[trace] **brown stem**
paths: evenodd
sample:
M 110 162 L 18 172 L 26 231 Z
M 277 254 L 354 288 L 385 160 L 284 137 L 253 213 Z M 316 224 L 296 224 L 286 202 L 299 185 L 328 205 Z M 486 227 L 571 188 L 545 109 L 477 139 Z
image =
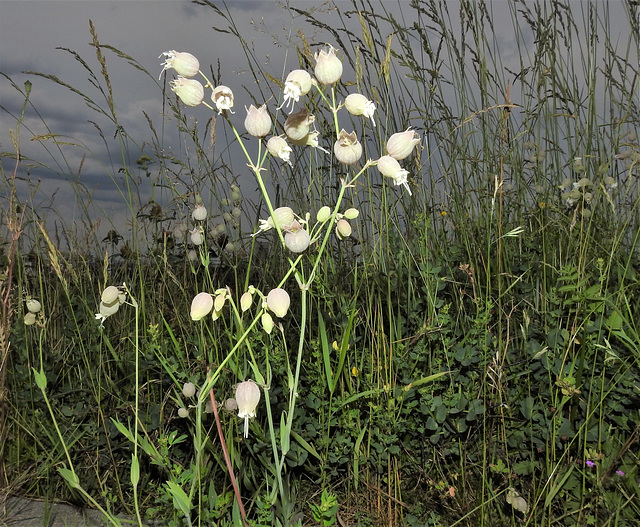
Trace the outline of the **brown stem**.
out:
M 219 437 L 221 444 L 225 461 L 231 480 L 233 488 L 245 527 L 249 527 L 246 517 L 246 513 L 244 508 L 235 476 L 226 445 L 217 408 L 216 400 L 214 394 L 213 387 L 210 390 L 210 396 L 212 407 L 212 409 L 215 419 Z

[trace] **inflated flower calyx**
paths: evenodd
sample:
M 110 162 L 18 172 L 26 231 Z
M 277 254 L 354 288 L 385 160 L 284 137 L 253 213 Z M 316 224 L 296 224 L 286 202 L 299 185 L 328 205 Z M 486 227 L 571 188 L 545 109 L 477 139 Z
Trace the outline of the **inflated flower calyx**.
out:
M 523 513 L 523 514 L 527 514 L 529 510 L 528 502 L 523 498 L 520 495 L 515 489 L 509 487 L 506 497 L 506 501 L 516 510 Z
M 31 313 L 35 314 L 39 312 L 40 312 L 41 308 L 42 308 L 41 304 L 38 300 L 34 299 L 27 299 L 26 304 L 27 310 Z
M 248 438 L 249 422 L 249 418 L 254 418 L 256 415 L 256 409 L 261 397 L 260 388 L 253 380 L 248 380 L 238 384 L 235 393 L 235 398 L 238 409 L 238 417 L 243 418 L 244 420 L 244 437 Z
M 287 137 L 292 141 L 301 141 L 307 137 L 310 133 L 310 127 L 315 121 L 315 116 L 311 115 L 305 108 L 296 113 L 289 116 L 284 123 L 284 130 Z
M 271 155 L 280 159 L 291 165 L 290 156 L 292 149 L 288 144 L 286 140 L 281 136 L 272 136 L 267 142 L 267 149 Z
M 272 125 L 272 121 L 266 106 L 266 104 L 264 104 L 258 108 L 251 104 L 247 111 L 247 115 L 244 122 L 245 129 L 251 136 L 260 138 L 265 136 L 270 132 Z
M 363 95 L 356 93 L 352 93 L 345 99 L 344 106 L 351 115 L 362 116 L 371 119 L 373 126 L 377 125 L 376 124 L 373 118 L 376 108 L 374 103 Z
M 357 162 L 362 155 L 363 150 L 362 146 L 358 140 L 355 132 L 348 134 L 343 128 L 339 134 L 338 138 L 334 145 L 334 155 L 338 161 L 346 165 L 351 165 Z
M 189 79 L 182 76 L 179 76 L 169 83 L 172 91 L 175 93 L 186 106 L 193 107 L 197 106 L 202 103 L 204 96 L 204 87 L 200 82 L 194 79 Z
M 348 221 L 344 219 L 340 219 L 337 223 L 336 228 L 336 233 L 339 239 L 341 240 L 345 238 L 350 236 L 352 232 L 352 228 Z
M 299 101 L 300 97 L 307 94 L 310 90 L 312 83 L 310 74 L 304 70 L 299 69 L 291 71 L 285 80 L 284 91 L 284 100 L 280 108 L 290 105 L 290 112 L 292 111 L 295 103 Z
M 288 293 L 283 288 L 274 288 L 267 294 L 267 307 L 279 318 L 285 317 L 290 305 L 290 298 Z
M 169 69 L 173 69 L 177 74 L 187 78 L 195 76 L 199 71 L 199 61 L 195 56 L 187 52 L 178 52 L 174 50 L 163 52 L 158 58 L 166 57 L 159 79 L 161 77 L 163 72 Z
M 411 196 L 411 192 L 407 182 L 408 171 L 404 170 L 396 159 L 388 155 L 384 155 L 377 162 L 377 167 L 381 174 L 392 179 L 395 185 L 403 184 Z
M 206 292 L 202 292 L 197 294 L 192 301 L 190 315 L 192 320 L 196 321 L 200 320 L 209 314 L 213 308 L 214 304 L 214 300 L 211 294 Z
M 195 384 L 191 382 L 186 382 L 183 387 L 182 392 L 185 397 L 189 397 L 189 398 L 194 396 L 196 392 L 196 388 Z
M 330 85 L 339 81 L 343 71 L 342 61 L 336 56 L 336 49 L 329 45 L 327 50 L 324 49 L 315 53 L 314 57 L 316 61 L 316 64 L 314 72 L 317 80 L 320 84 Z
M 310 236 L 307 230 L 303 228 L 299 228 L 298 230 L 292 231 L 287 232 L 284 237 L 285 246 L 294 253 L 300 253 L 305 251 L 309 247 L 310 243 Z
M 421 140 L 419 135 L 414 131 L 409 128 L 407 131 L 393 134 L 387 141 L 386 147 L 388 155 L 399 161 L 404 159 L 410 155 L 416 145 L 420 143 Z

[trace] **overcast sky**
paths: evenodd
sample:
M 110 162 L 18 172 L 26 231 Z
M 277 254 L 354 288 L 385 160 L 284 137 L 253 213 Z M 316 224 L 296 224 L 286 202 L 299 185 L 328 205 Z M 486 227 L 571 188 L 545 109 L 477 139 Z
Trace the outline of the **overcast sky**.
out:
M 150 131 L 143 110 L 152 119 L 166 148 L 181 148 L 175 142 L 174 130 L 162 130 L 162 88 L 165 78 L 157 81 L 161 68 L 160 53 L 168 50 L 189 51 L 199 58 L 204 71 L 220 63 L 223 82 L 236 92 L 236 118 L 240 127 L 247 99 L 240 88 L 254 83 L 236 38 L 212 30 L 212 26 L 227 27 L 228 23 L 207 6 L 194 5 L 189 0 L 45 0 L 0 0 L 0 71 L 11 78 L 21 90 L 26 79 L 32 82 L 31 101 L 35 108 L 27 108 L 21 140 L 23 154 L 44 163 L 47 167 L 31 167 L 26 163 L 20 168 L 19 177 L 42 181 L 33 205 L 45 207 L 50 201 L 58 212 L 64 207 L 64 220 L 75 221 L 83 217 L 72 187 L 67 182 L 71 174 L 80 174 L 80 181 L 94 192 L 93 197 L 111 217 L 122 213 L 122 198 L 109 178 L 119 168 L 117 145 L 113 140 L 115 126 L 87 107 L 81 97 L 50 81 L 24 72 L 35 71 L 53 75 L 84 92 L 106 109 L 104 100 L 88 79 L 88 73 L 73 56 L 57 46 L 78 52 L 102 81 L 89 30 L 89 19 L 94 23 L 101 44 L 111 45 L 130 55 L 151 73 L 152 79 L 113 54 L 105 51 L 119 122 L 141 144 L 150 139 Z M 243 37 L 254 44 L 257 56 L 273 75 L 283 75 L 298 64 L 294 49 L 300 40 L 295 31 L 300 27 L 313 45 L 334 41 L 330 34 L 305 23 L 301 17 L 276 5 L 276 1 L 229 0 L 227 8 Z M 503 62 L 518 67 L 514 32 L 506 0 L 493 0 L 492 5 Z M 0 105 L 15 116 L 19 115 L 22 99 L 6 78 L 0 76 Z M 30 137 L 50 132 L 60 134 L 87 148 L 64 147 L 66 166 L 51 141 L 33 142 Z M 8 130 L 15 127 L 15 119 L 0 109 L 0 152 L 12 151 Z M 337 21 L 331 3 L 293 0 L 288 4 L 301 8 L 326 10 L 324 20 Z M 408 1 L 384 1 L 385 8 L 401 15 Z M 205 123 L 211 111 L 201 107 L 185 112 Z M 611 1 L 613 16 L 625 17 L 622 2 Z M 361 34 L 358 17 L 339 18 L 351 24 L 355 33 Z M 13 170 L 12 164 L 6 158 L 1 161 L 5 172 Z M 352 3 L 338 0 L 336 6 L 352 9 Z M 104 141 L 91 120 L 103 128 Z M 25 198 L 26 183 L 20 188 Z M 620 28 L 623 43 L 625 25 Z

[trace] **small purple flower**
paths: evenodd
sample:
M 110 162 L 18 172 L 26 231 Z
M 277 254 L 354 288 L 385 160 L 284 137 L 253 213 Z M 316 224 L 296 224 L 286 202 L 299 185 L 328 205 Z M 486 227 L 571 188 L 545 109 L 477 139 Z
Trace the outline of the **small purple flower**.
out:
M 595 465 L 596 464 L 592 461 L 588 460 L 587 459 L 586 464 L 589 467 L 594 467 Z
M 616 470 L 616 474 L 621 477 L 624 477 L 625 475 L 625 473 L 621 470 Z

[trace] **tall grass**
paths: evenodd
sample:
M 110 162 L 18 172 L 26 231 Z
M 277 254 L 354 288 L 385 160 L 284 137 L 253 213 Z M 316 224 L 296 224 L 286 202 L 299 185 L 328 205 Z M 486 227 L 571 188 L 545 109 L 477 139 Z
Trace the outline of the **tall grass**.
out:
M 462 1 L 459 5 L 423 0 L 392 9 L 384 2 L 354 0 L 334 13 L 289 6 L 285 10 L 303 24 L 287 45 L 302 69 L 313 70 L 315 52 L 327 40 L 340 48 L 345 69 L 341 84 L 312 90 L 301 102 L 315 115 L 322 145 L 329 150 L 341 128 L 357 130 L 365 152 L 356 169 L 346 168 L 319 149 L 295 147 L 289 165 L 267 155 L 260 141 L 242 132 L 240 114 L 215 116 L 202 127 L 189 120 L 189 110 L 166 92 L 166 114 L 185 149 L 184 155 L 168 155 L 158 123 L 146 114 L 152 139 L 144 144 L 121 127 L 106 60 L 125 60 L 146 76 L 149 66 L 102 42 L 91 26 L 98 67 L 79 57 L 103 99 L 71 88 L 116 129 L 120 150 L 105 171 L 117 182 L 129 212 L 130 232 L 100 234 L 93 211 L 85 207 L 85 233 L 57 217 L 40 217 L 33 206 L 37 185 L 24 197 L 14 191 L 27 163 L 17 155 L 29 131 L 16 116 L 14 150 L 3 154 L 3 260 L 2 291 L 3 480 L 10 492 L 92 504 L 118 525 L 117 511 L 160 520 L 163 525 L 288 525 L 339 522 L 343 525 L 631 525 L 638 516 L 638 369 L 640 365 L 638 252 L 639 218 L 638 12 L 635 4 L 624 4 L 625 19 L 613 21 L 609 4 L 553 1 L 496 3 Z M 281 134 L 283 72 L 267 71 L 227 10 L 208 2 L 195 2 L 241 44 L 257 89 L 235 94 L 237 107 L 267 101 Z M 411 196 L 364 162 L 382 156 L 388 136 L 411 126 L 421 134 L 423 148 L 401 163 L 410 173 Z M 319 238 L 301 258 L 288 251 L 278 230 L 255 235 L 258 222 L 285 205 L 308 220 Z M 250 285 L 263 292 L 281 286 L 291 293 L 292 306 L 270 335 L 261 329 L 263 307 L 258 292 L 248 313 L 239 306 Z M 242 421 L 225 409 L 237 383 L 253 377 L 264 389 L 249 439 L 242 438 Z M 104 287 L 125 283 L 129 301 L 99 329 L 94 316 Z M 356 90 L 376 102 L 376 125 L 329 107 Z M 196 323 L 189 318 L 189 303 L 202 290 L 226 300 L 219 319 Z M 197 194 L 213 214 L 202 224 L 207 235 L 203 246 L 193 246 L 186 231 Z M 352 236 L 337 240 L 332 221 L 351 206 L 359 210 Z M 74 174 L 59 144 L 50 161 L 33 160 L 54 170 Z M 38 298 L 44 307 L 33 326 L 24 325 L 27 298 Z M 501 42 L 507 9 L 514 36 L 509 49 Z M 331 206 L 332 222 L 315 222 L 318 210 Z M 23 112 L 36 111 L 27 91 L 13 83 L 26 100 Z M 187 381 L 199 386 L 196 399 L 182 393 Z M 73 185 L 81 202 L 93 196 L 79 183 Z M 627 44 L 615 38 L 620 23 L 632 38 Z M 225 81 L 211 68 L 207 75 L 215 86 Z M 144 179 L 152 181 L 151 197 L 144 196 Z M 69 87 L 61 79 L 42 73 L 48 80 Z

